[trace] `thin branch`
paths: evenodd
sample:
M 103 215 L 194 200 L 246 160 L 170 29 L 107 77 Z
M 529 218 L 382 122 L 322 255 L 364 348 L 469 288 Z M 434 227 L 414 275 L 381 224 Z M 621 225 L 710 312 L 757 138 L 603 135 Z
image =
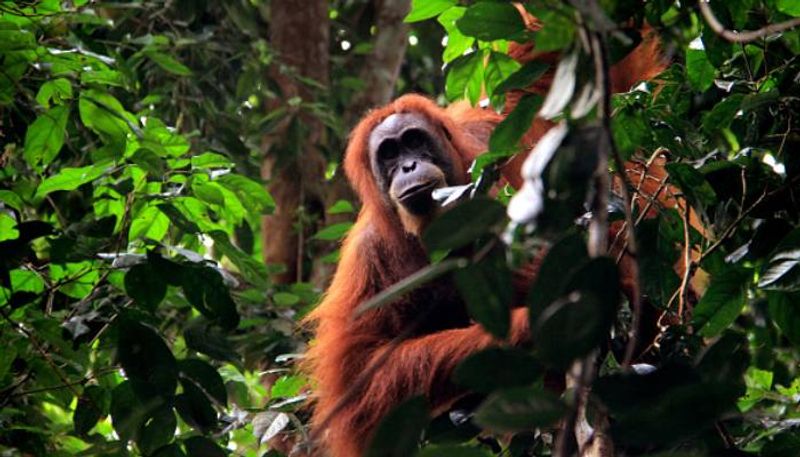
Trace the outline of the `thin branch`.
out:
M 74 396 L 78 397 L 80 394 L 54 361 L 48 352 L 35 336 L 35 335 L 20 324 L 13 320 L 6 312 L 4 308 L 0 307 L 0 315 L 7 321 L 10 326 L 26 337 L 45 361 L 51 368 L 66 387 L 71 391 Z
M 679 321 L 682 323 L 684 322 L 684 312 L 686 308 L 686 299 L 689 282 L 693 272 L 694 266 L 691 257 L 690 227 L 689 218 L 690 209 L 689 205 L 685 205 L 684 211 L 681 213 L 683 224 L 684 246 L 683 252 L 684 270 L 680 286 L 678 298 L 678 308 L 677 313 Z
M 82 385 L 94 379 L 98 379 L 101 377 L 118 371 L 118 367 L 110 367 L 95 373 L 91 373 L 78 380 L 73 381 L 52 386 L 38 388 L 12 393 L 8 397 L 23 397 L 29 395 L 46 392 L 59 390 L 75 386 Z
M 788 30 L 800 26 L 800 18 L 796 18 L 783 22 L 775 24 L 770 24 L 756 30 L 738 32 L 727 29 L 717 18 L 714 14 L 707 0 L 698 0 L 698 6 L 704 18 L 713 31 L 728 41 L 735 43 L 744 43 L 753 41 Z

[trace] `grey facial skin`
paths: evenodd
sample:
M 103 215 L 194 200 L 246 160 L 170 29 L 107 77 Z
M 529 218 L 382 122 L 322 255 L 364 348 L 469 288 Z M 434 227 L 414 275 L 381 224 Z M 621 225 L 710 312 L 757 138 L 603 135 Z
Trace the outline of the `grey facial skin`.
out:
M 429 215 L 437 209 L 431 195 L 432 191 L 437 188 L 447 186 L 453 179 L 453 167 L 448 158 L 439 131 L 422 115 L 414 113 L 399 113 L 391 115 L 385 119 L 371 132 L 368 145 L 370 154 L 372 171 L 384 195 L 388 196 L 392 204 L 399 206 L 411 214 L 417 216 Z

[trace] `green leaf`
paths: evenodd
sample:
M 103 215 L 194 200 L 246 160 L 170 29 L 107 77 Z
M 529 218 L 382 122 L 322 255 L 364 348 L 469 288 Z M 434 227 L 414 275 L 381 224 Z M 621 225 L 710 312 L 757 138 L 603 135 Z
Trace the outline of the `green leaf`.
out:
M 166 446 L 160 448 L 154 453 L 148 457 L 186 457 L 186 455 L 177 443 L 173 443 Z
M 69 116 L 69 106 L 56 106 L 41 115 L 28 127 L 25 138 L 23 157 L 29 165 L 35 169 L 40 170 L 51 163 L 63 146 L 67 120 Z
M 195 318 L 187 324 L 183 334 L 187 347 L 192 350 L 207 355 L 215 360 L 226 362 L 231 362 L 238 363 L 240 358 L 238 354 L 234 351 L 233 346 L 223 333 L 219 327 L 212 324 L 204 318 Z
M 217 370 L 211 364 L 199 359 L 186 359 L 178 361 L 178 367 L 181 383 L 192 382 L 220 405 L 226 408 L 227 404 L 227 392 L 222 378 Z
M 227 454 L 214 442 L 207 438 L 199 436 L 195 436 L 186 439 L 184 442 L 187 454 L 192 457 L 227 457 Z
M 9 26 L 7 27 L 3 27 L 0 31 L 0 53 L 7 53 L 11 51 L 21 51 L 30 49 L 34 49 L 37 47 L 36 38 L 31 31 L 21 29 L 17 26 L 3 22 Z
M 328 207 L 327 213 L 332 215 L 335 214 L 351 213 L 356 212 L 351 202 L 344 200 L 337 200 L 329 209 Z
M 364 457 L 406 457 L 415 454 L 423 430 L 429 419 L 429 411 L 426 401 L 423 397 L 417 396 L 407 400 L 396 407 L 382 420 L 374 434 Z
M 236 267 L 246 280 L 252 284 L 266 286 L 267 276 L 267 271 L 265 265 L 261 262 L 256 260 L 251 256 L 232 244 L 228 236 L 225 232 L 218 230 L 214 230 L 207 233 L 214 241 L 215 249 L 221 254 L 227 257 Z
M 223 328 L 229 330 L 235 328 L 239 322 L 239 315 L 236 309 L 236 305 L 230 295 L 228 288 L 224 283 L 220 274 L 215 270 L 206 266 L 190 266 L 186 265 L 181 276 L 181 286 L 185 296 L 191 305 L 209 319 L 214 321 Z
M 167 284 L 164 280 L 159 271 L 147 263 L 132 266 L 125 275 L 124 282 L 126 293 L 139 305 L 150 312 L 154 312 L 166 295 L 167 289 Z
M 783 335 L 795 346 L 800 348 L 800 305 L 800 294 L 795 293 L 773 292 L 767 292 L 769 315 L 778 327 Z
M 650 132 L 650 128 L 647 122 L 643 119 L 643 115 L 639 113 L 630 114 L 622 110 L 612 118 L 612 129 L 615 143 L 620 151 L 626 159 L 631 156 L 635 151 L 643 147 L 644 142 L 649 138 Z
M 19 232 L 17 229 L 17 221 L 9 215 L 3 212 L 0 215 L 0 242 L 8 240 L 12 240 L 19 237 Z
M 195 196 L 199 198 L 199 199 L 208 203 L 222 206 L 225 205 L 225 198 L 220 185 L 214 182 L 204 182 L 192 181 L 191 188 Z
M 462 17 L 455 22 L 459 30 L 466 36 L 472 36 L 484 41 L 491 41 L 501 39 L 509 39 L 520 38 L 526 31 L 524 22 L 520 14 L 514 6 L 509 3 L 497 2 L 479 2 L 469 7 Z
M 40 88 L 35 98 L 38 103 L 45 108 L 49 108 L 51 102 L 60 105 L 65 101 L 73 98 L 73 93 L 71 84 L 69 80 L 62 78 L 58 78 L 44 82 Z
M 277 306 L 288 307 L 296 304 L 300 302 L 300 297 L 295 294 L 290 293 L 286 292 L 278 292 L 272 295 L 273 300 Z
M 165 125 L 161 120 L 152 117 L 147 120 L 146 126 L 143 132 L 143 137 L 140 141 L 142 147 L 150 149 L 161 157 L 170 158 L 178 157 L 188 152 L 190 148 L 188 140 Z
M 191 157 L 191 165 L 193 169 L 228 169 L 233 167 L 234 165 L 228 157 L 217 153 L 210 152 L 207 152 Z
M 178 229 L 186 233 L 196 234 L 200 232 L 200 229 L 197 224 L 188 219 L 181 211 L 171 204 L 167 203 L 157 205 L 159 211 L 160 209 Z
M 301 376 L 282 376 L 275 381 L 270 391 L 270 398 L 289 398 L 297 396 L 304 387 L 308 385 L 308 380 Z
M 139 430 L 141 425 L 154 408 L 152 404 L 157 402 L 150 402 L 150 404 L 144 404 L 141 400 L 137 398 L 131 381 L 126 380 L 116 386 L 112 391 L 111 396 L 110 413 L 114 430 L 121 439 L 126 441 L 135 437 Z
M 165 237 L 169 229 L 169 219 L 155 204 L 148 204 L 134 216 L 131 222 L 128 234 L 128 240 L 132 241 L 143 238 L 151 239 L 155 241 L 160 241 Z
M 503 255 L 494 255 L 478 263 L 456 271 L 454 277 L 459 291 L 466 302 L 469 315 L 484 327 L 489 332 L 501 339 L 506 337 L 510 328 L 510 308 L 513 297 L 513 286 L 511 273 L 507 266 Z
M 534 357 L 527 352 L 520 349 L 495 347 L 484 350 L 471 355 L 459 364 L 454 373 L 454 381 L 460 385 L 474 391 L 489 393 L 500 388 L 506 388 L 532 384 L 541 378 L 544 370 Z
M 704 91 L 708 90 L 713 84 L 716 71 L 707 56 L 705 50 L 701 49 L 695 49 L 691 47 L 686 52 L 686 66 L 687 78 L 693 88 L 697 90 Z
M 106 69 L 96 69 L 94 68 L 81 73 L 81 85 L 87 85 L 96 84 L 120 87 L 124 87 L 126 84 L 125 77 L 118 71 Z M 146 101 L 142 100 L 142 104 L 144 105 Z
M 796 17 L 800 17 L 800 4 L 795 0 L 777 0 L 776 5 L 777 9 L 782 12 L 788 15 Z
M 589 259 L 585 242 L 581 236 L 572 234 L 562 238 L 551 247 L 544 258 L 540 267 L 535 281 L 527 294 L 527 302 L 531 311 L 531 321 L 535 322 L 539 314 L 550 304 L 559 298 L 564 291 L 573 271 Z
M 456 21 L 461 18 L 466 10 L 464 7 L 452 7 L 442 13 L 437 20 L 445 29 L 447 33 L 447 44 L 443 52 L 442 58 L 444 63 L 449 63 L 460 56 L 464 55 L 473 45 L 476 41 L 474 37 L 469 37 L 462 34 L 456 25 Z
M 10 207 L 18 211 L 22 211 L 24 205 L 23 201 L 18 194 L 10 190 L 0 189 L 0 201 L 8 207 Z
M 708 134 L 728 128 L 741 108 L 744 95 L 740 94 L 733 94 L 724 99 L 703 116 L 702 123 L 703 130 Z
M 150 175 L 158 177 L 163 176 L 167 166 L 166 162 L 159 156 L 149 149 L 144 148 L 140 148 L 129 157 L 131 161 L 149 173 Z
M 107 142 L 117 144 L 124 143 L 126 137 L 132 126 L 136 126 L 136 119 L 126 111 L 118 100 L 109 94 L 93 89 L 82 90 L 79 100 L 79 111 L 81 120 L 85 126 L 99 134 Z
M 701 336 L 708 337 L 716 336 L 732 324 L 745 304 L 747 287 L 752 276 L 752 271 L 731 267 L 721 272 L 712 276 L 710 284 L 700 301 L 695 307 L 693 313 L 693 324 Z
M 477 101 L 480 95 L 483 81 L 483 52 L 478 51 L 457 58 L 448 65 L 448 70 L 445 85 L 445 90 L 446 96 L 449 101 L 454 101 L 466 97 L 474 105 Z
M 599 257 L 590 260 L 573 272 L 562 291 L 561 298 L 551 303 L 542 311 L 538 313 L 535 322 L 532 322 L 532 333 L 537 336 L 536 350 L 541 359 L 553 366 L 564 369 L 575 359 L 586 354 L 604 341 L 616 315 L 619 296 L 618 287 L 619 279 L 615 262 L 609 258 Z
M 497 201 L 484 197 L 478 197 L 461 204 L 446 212 L 442 216 L 435 219 L 425 231 L 422 238 L 425 244 L 430 251 L 453 249 L 463 246 L 474 241 L 505 221 L 505 207 Z
M 411 10 L 404 20 L 407 23 L 417 22 L 434 17 L 449 9 L 457 4 L 457 0 L 412 0 L 412 5 Z
M 543 25 L 542 29 L 534 33 L 535 50 L 538 52 L 547 52 L 565 49 L 571 45 L 576 35 L 575 30 L 574 13 L 572 9 L 561 5 L 560 6 L 544 8 L 530 7 L 527 8 Z
M 566 406 L 553 394 L 536 387 L 518 387 L 493 393 L 486 400 L 475 413 L 475 421 L 482 427 L 501 433 L 529 430 L 539 427 L 545 427 L 554 424 L 565 415 L 568 410 Z
M 341 240 L 348 232 L 353 225 L 352 221 L 339 223 L 333 224 L 323 228 L 312 237 L 315 239 L 329 241 Z
M 633 372 L 603 377 L 595 381 L 593 391 L 609 409 L 612 421 L 611 432 L 615 442 L 653 448 L 681 442 L 714 424 L 723 414 L 735 411 L 736 403 L 740 389 L 736 382 L 702 382 L 698 373 L 684 363 L 671 363 L 666 365 L 651 373 L 639 375 Z
M 717 196 L 712 187 L 701 173 L 691 165 L 686 163 L 670 163 L 665 166 L 672 180 L 673 179 L 676 185 L 683 191 L 690 203 L 696 205 L 707 206 L 712 204 L 716 201 Z
M 177 421 L 172 407 L 164 406 L 154 412 L 143 424 L 136 441 L 139 448 L 144 455 L 151 455 L 158 449 L 170 443 L 174 438 L 177 425 Z
M 18 354 L 17 350 L 12 346 L 7 347 L 2 351 L 0 351 L 0 380 L 3 380 L 9 372 L 11 368 L 13 363 L 16 359 Z
M 385 305 L 406 294 L 435 279 L 460 268 L 464 268 L 469 265 L 469 261 L 463 258 L 451 258 L 427 265 L 389 287 L 382 290 L 368 300 L 360 304 L 356 310 L 356 315 L 359 315 L 365 311 Z
M 111 392 L 105 388 L 97 385 L 88 385 L 78 399 L 76 408 L 73 417 L 73 421 L 75 433 L 81 436 L 86 435 L 96 425 L 100 418 L 105 416 L 109 413 L 111 398 Z
M 489 143 L 490 150 L 494 153 L 499 153 L 509 155 L 515 152 L 519 149 L 519 142 L 523 136 L 528 130 L 532 124 L 538 110 L 542 106 L 543 99 L 540 95 L 534 94 L 530 94 L 522 97 L 517 105 L 511 113 L 499 123 L 492 133 Z
M 525 89 L 531 86 L 545 74 L 550 67 L 548 63 L 543 62 L 539 60 L 534 60 L 526 63 L 520 68 L 503 80 L 495 89 L 496 93 L 504 92 L 517 89 Z
M 800 454 L 800 433 L 793 429 L 790 431 L 783 431 L 770 438 L 763 446 L 759 455 L 761 457 L 794 457 Z M 797 10 L 796 16 L 800 16 L 800 9 Z
M 275 209 L 275 202 L 272 197 L 267 191 L 265 186 L 244 176 L 233 174 L 226 174 L 215 181 L 234 192 L 244 206 L 250 213 L 257 214 L 266 214 Z
M 24 269 L 15 269 L 10 272 L 10 277 L 12 290 L 16 292 L 30 292 L 36 294 L 40 294 L 45 291 L 46 285 L 40 274 L 35 271 Z
M 111 167 L 107 162 L 78 168 L 62 168 L 56 175 L 49 177 L 42 182 L 37 189 L 35 194 L 35 198 L 42 198 L 51 193 L 56 191 L 73 190 L 100 177 Z
M 496 88 L 510 76 L 514 73 L 519 70 L 521 66 L 518 62 L 507 55 L 499 52 L 491 51 L 486 66 L 484 75 L 485 79 L 485 85 L 487 94 L 491 99 L 496 94 L 501 95 L 502 93 L 496 92 Z
M 129 380 L 151 386 L 161 396 L 171 396 L 174 392 L 177 385 L 177 363 L 171 351 L 162 338 L 150 327 L 146 326 L 130 317 L 122 315 L 117 322 L 117 357 Z
M 145 55 L 160 67 L 170 73 L 181 76 L 188 76 L 192 74 L 192 71 L 173 57 L 165 53 L 153 50 L 145 51 Z

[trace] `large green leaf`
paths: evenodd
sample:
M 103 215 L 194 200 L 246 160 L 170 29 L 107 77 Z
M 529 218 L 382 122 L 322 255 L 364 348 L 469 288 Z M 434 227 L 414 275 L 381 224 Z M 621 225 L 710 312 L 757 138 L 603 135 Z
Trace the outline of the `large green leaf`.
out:
M 374 434 L 365 455 L 367 457 L 403 457 L 414 455 L 423 430 L 428 420 L 429 413 L 426 401 L 423 397 L 413 397 L 397 406 L 382 420 Z
M 101 163 L 77 168 L 63 168 L 56 174 L 45 179 L 39 186 L 36 191 L 35 198 L 42 198 L 51 193 L 56 191 L 69 190 L 73 190 L 102 176 L 106 171 L 110 169 L 110 164 L 106 163 Z
M 67 121 L 69 116 L 69 106 L 56 106 L 41 115 L 29 126 L 25 136 L 24 151 L 24 158 L 31 167 L 38 169 L 45 167 L 55 158 L 63 146 Z
M 494 393 L 482 404 L 475 414 L 475 420 L 479 425 L 498 432 L 511 432 L 531 429 L 548 426 L 554 424 L 565 415 L 568 409 L 554 394 L 536 387 L 517 387 Z
M 512 4 L 503 2 L 478 2 L 468 8 L 462 17 L 455 24 L 464 35 L 472 36 L 484 41 L 489 41 L 501 39 L 512 39 L 521 37 L 525 31 L 525 25 L 519 12 Z
M 476 240 L 477 238 L 490 232 L 492 228 L 496 227 L 505 220 L 505 207 L 497 201 L 483 197 L 479 197 L 465 202 L 446 212 L 440 217 L 433 221 L 423 234 L 423 241 L 430 250 L 444 250 L 458 248 Z
M 124 143 L 126 136 L 136 125 L 136 119 L 124 109 L 121 103 L 116 98 L 109 94 L 95 89 L 88 89 L 81 92 L 79 103 L 79 111 L 81 120 L 85 126 L 97 133 L 108 142 L 116 144 Z
M 434 17 L 449 9 L 457 4 L 457 0 L 412 0 L 412 9 L 403 21 L 409 23 L 420 21 Z
M 138 384 L 146 388 L 150 386 L 157 395 L 163 397 L 169 397 L 173 394 L 177 385 L 177 363 L 171 351 L 161 336 L 150 327 L 145 325 L 129 316 L 122 316 L 118 319 L 117 328 L 118 360 L 136 390 Z
M 448 100 L 453 101 L 466 97 L 472 104 L 476 104 L 481 94 L 484 67 L 483 64 L 483 52 L 478 51 L 467 54 L 457 58 L 448 65 L 448 71 L 445 84 L 445 92 Z
M 752 271 L 732 267 L 712 276 L 711 282 L 700 301 L 693 310 L 693 324 L 700 334 L 707 337 L 716 336 L 729 326 L 738 316 L 746 301 L 746 290 L 752 276 Z
M 693 88 L 702 91 L 709 89 L 712 86 L 716 72 L 709 60 L 704 49 L 690 48 L 686 50 L 686 68 L 687 78 Z
M 495 347 L 483 350 L 472 355 L 459 364 L 454 374 L 454 380 L 459 384 L 472 390 L 489 393 L 499 388 L 515 387 L 535 383 L 543 374 L 543 369 L 534 357 L 527 352 L 520 349 Z
M 456 25 L 456 21 L 461 18 L 466 10 L 464 7 L 451 7 L 443 12 L 437 19 L 440 24 L 444 27 L 447 33 L 447 44 L 443 52 L 442 58 L 444 63 L 448 63 L 465 54 L 475 44 L 475 38 L 466 36 L 462 34 Z
M 490 138 L 489 147 L 493 153 L 511 154 L 519 149 L 519 142 L 523 136 L 529 129 L 543 100 L 541 96 L 533 94 L 522 97 L 511 113 L 497 125 Z

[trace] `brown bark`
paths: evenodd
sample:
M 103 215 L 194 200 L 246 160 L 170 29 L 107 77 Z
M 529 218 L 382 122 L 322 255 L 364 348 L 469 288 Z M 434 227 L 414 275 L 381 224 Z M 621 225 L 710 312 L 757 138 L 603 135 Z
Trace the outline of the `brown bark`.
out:
M 305 142 L 298 151 L 291 151 L 287 154 L 277 154 L 275 148 L 286 136 L 290 121 L 285 122 L 283 126 L 265 136 L 263 142 L 265 154 L 262 164 L 262 176 L 269 184 L 269 189 L 276 202 L 277 208 L 274 214 L 264 217 L 262 223 L 263 256 L 266 262 L 273 264 L 279 263 L 286 266 L 286 272 L 275 277 L 274 281 L 284 283 L 302 279 L 302 254 L 304 231 L 297 223 L 299 211 L 305 208 L 318 207 L 322 199 L 322 187 L 326 162 L 318 147 L 324 139 L 324 127 L 319 121 L 305 113 L 290 112 L 290 117 L 296 115 L 306 128 Z M 327 87 L 329 80 L 329 35 L 328 4 L 327 0 L 304 0 L 301 6 L 296 0 L 272 0 L 269 40 L 271 47 L 279 54 L 269 76 L 277 82 L 282 92 L 282 99 L 270 105 L 270 110 L 286 105 L 287 100 L 299 96 L 305 101 L 312 101 L 314 91 L 291 76 L 292 71 L 303 77 L 312 79 Z

